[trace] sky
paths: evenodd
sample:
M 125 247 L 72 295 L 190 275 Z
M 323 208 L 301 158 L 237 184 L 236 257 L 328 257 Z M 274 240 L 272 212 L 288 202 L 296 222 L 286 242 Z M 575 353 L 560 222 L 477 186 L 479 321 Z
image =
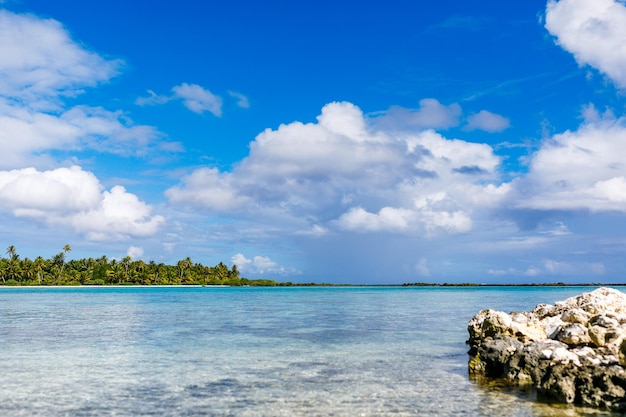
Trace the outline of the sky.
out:
M 153 1 L 0 0 L 0 244 L 13 245 L 21 257 L 51 257 L 70 244 L 69 258 L 108 256 L 174 264 L 185 257 L 206 265 L 237 265 L 243 276 L 295 282 L 389 284 L 416 282 L 482 283 L 583 282 L 621 283 L 626 275 L 626 2 L 622 0 L 532 0 L 521 2 L 443 0 L 436 2 L 394 0 L 366 3 L 349 0 L 317 1 Z

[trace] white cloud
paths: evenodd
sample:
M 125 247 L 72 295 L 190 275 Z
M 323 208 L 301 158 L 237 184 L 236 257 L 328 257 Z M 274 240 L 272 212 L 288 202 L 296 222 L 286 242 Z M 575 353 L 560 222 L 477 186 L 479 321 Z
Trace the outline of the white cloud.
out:
M 482 109 L 479 113 L 469 116 L 465 128 L 467 130 L 483 130 L 489 132 L 500 132 L 507 129 L 510 125 L 510 123 L 508 119 L 502 116 Z
M 414 222 L 415 213 L 407 209 L 388 207 L 384 207 L 377 213 L 370 213 L 360 207 L 356 207 L 343 214 L 338 220 L 339 227 L 347 230 L 368 231 L 400 231 L 407 230 L 411 222 Z
M 440 233 L 464 233 L 472 228 L 472 208 L 492 206 L 506 196 L 508 188 L 491 182 L 497 182 L 499 159 L 488 145 L 471 143 L 456 139 L 450 140 L 430 130 L 400 135 L 390 133 L 364 116 L 359 108 L 348 102 L 325 105 L 317 122 L 305 124 L 295 122 L 262 132 L 250 145 L 250 154 L 230 171 L 222 172 L 215 168 L 201 168 L 182 178 L 180 184 L 165 191 L 172 203 L 185 204 L 238 216 L 271 219 L 282 226 L 291 223 L 298 229 L 293 232 L 303 234 L 302 230 L 330 231 L 334 228 L 353 231 L 376 231 L 435 234 Z
M 127 256 L 134 260 L 139 259 L 144 255 L 144 251 L 143 248 L 135 246 L 130 246 L 127 251 Z
M 62 213 L 67 212 L 79 212 L 87 208 L 95 206 L 101 198 L 101 186 L 94 175 L 75 166 L 70 168 L 60 168 L 55 170 L 40 172 L 33 168 L 29 168 L 9 171 L 0 171 L 0 208 L 11 211 L 18 215 L 24 213 L 37 214 L 43 216 L 50 212 Z
M 585 123 L 576 131 L 567 131 L 557 135 L 546 141 L 531 159 L 527 176 L 514 182 L 517 192 L 514 203 L 516 207 L 544 210 L 571 210 L 616 211 L 626 212 L 626 162 L 626 149 L 623 145 L 626 141 L 626 119 L 608 119 Z
M 227 211 L 239 208 L 251 200 L 247 197 L 239 194 L 235 186 L 232 185 L 233 176 L 229 174 L 221 174 L 216 168 L 200 168 L 183 178 L 184 187 L 174 187 L 166 190 L 165 195 L 174 203 L 178 203 L 189 204 L 194 206 L 207 207 L 217 211 Z
M 604 120 L 607 121 L 611 120 L 615 120 L 615 116 L 613 112 L 609 107 L 605 109 L 604 113 L 600 113 L 592 102 L 582 106 L 581 111 L 581 116 L 586 123 L 596 123 Z
M 376 119 L 377 125 L 382 128 L 394 130 L 417 129 L 446 129 L 458 125 L 462 110 L 460 106 L 456 102 L 447 106 L 442 104 L 437 100 L 433 98 L 428 98 L 420 100 L 418 109 L 409 109 L 397 106 L 392 107 Z
M 137 156 L 144 155 L 163 135 L 151 126 L 141 125 L 135 125 L 120 111 L 113 112 L 104 109 L 84 106 L 77 106 L 61 114 L 59 120 L 75 129 L 76 137 L 82 147 L 90 148 L 105 153 L 113 153 L 126 156 L 130 155 Z
M 81 105 L 66 109 L 62 99 L 80 94 L 83 88 L 96 86 L 116 75 L 122 63 L 118 60 L 106 60 L 72 40 L 66 30 L 55 20 L 43 19 L 30 15 L 22 15 L 0 10 L 0 101 L 0 141 L 3 145 L 3 156 L 0 160 L 0 170 L 28 166 L 51 167 L 57 164 L 50 155 L 51 151 L 81 152 L 88 149 L 123 155 L 144 155 L 163 136 L 154 127 L 135 125 L 121 111 L 109 111 L 102 108 Z
M 242 274 L 263 275 L 298 275 L 300 272 L 292 268 L 286 268 L 273 261 L 268 257 L 264 256 L 255 256 L 251 259 L 248 258 L 241 253 L 237 253 L 231 257 L 231 263 L 236 266 Z
M 0 95 L 27 103 L 31 108 L 44 109 L 56 108 L 58 104 L 57 96 L 72 96 L 80 93 L 82 88 L 106 81 L 117 74 L 122 63 L 118 60 L 107 60 L 75 43 L 60 23 L 52 19 L 41 19 L 34 16 L 17 14 L 4 10 L 0 10 L 0 85 Z
M 221 97 L 215 94 L 199 85 L 193 84 L 183 83 L 172 88 L 173 95 L 160 95 L 151 90 L 147 90 L 148 96 L 144 97 L 139 97 L 135 100 L 135 104 L 142 106 L 162 105 L 173 100 L 182 100 L 184 106 L 190 110 L 198 114 L 202 114 L 207 111 L 218 117 L 222 117 L 222 111 L 223 101 Z M 229 91 L 229 95 L 237 100 L 237 106 L 244 108 L 249 108 L 249 103 L 247 97 L 240 93 Z
M 538 269 L 534 267 L 529 267 L 523 274 L 523 275 L 531 277 L 535 277 L 541 274 L 541 271 Z
M 488 269 L 487 274 L 492 275 L 497 277 L 509 275 L 519 275 L 519 272 L 517 271 L 513 268 L 510 268 L 506 269 Z
M 131 237 L 139 237 L 150 236 L 156 233 L 164 221 L 163 217 L 159 215 L 151 215 L 152 208 L 144 202 L 140 201 L 136 195 L 129 193 L 121 186 L 115 186 L 109 191 L 105 191 L 99 204 L 88 211 L 77 213 L 69 218 L 61 218 L 51 219 L 52 222 L 71 225 L 77 231 L 86 235 L 90 240 L 119 240 Z
M 207 111 L 220 118 L 222 114 L 222 99 L 218 96 L 215 95 L 208 90 L 196 84 L 192 84 L 182 83 L 181 85 L 173 87 L 172 90 L 174 93 L 175 97 L 182 99 L 185 106 L 190 110 L 196 113 L 201 114 Z
M 414 203 L 419 212 L 421 221 L 425 224 L 425 228 L 429 235 L 441 230 L 452 234 L 469 232 L 472 227 L 472 220 L 469 212 L 462 209 L 444 192 L 439 192 L 434 194 L 418 198 Z
M 329 232 L 328 228 L 325 227 L 317 224 L 313 224 L 308 230 L 300 230 L 295 233 L 301 235 L 318 236 L 323 236 L 328 234 Z
M 44 113 L 24 107 L 14 107 L 0 97 L 0 142 L 4 144 L 3 156 L 0 160 L 0 168 L 14 168 L 26 165 L 41 165 L 42 153 L 55 150 L 81 151 L 91 149 L 106 153 L 139 156 L 146 154 L 163 137 L 153 126 L 135 125 L 120 112 L 114 112 L 103 109 L 84 106 L 77 106 L 59 114 Z
M 92 173 L 84 171 L 79 167 L 75 166 L 70 168 L 60 168 L 48 171 L 40 171 L 30 168 L 8 171 L 0 171 L 0 208 L 4 211 L 11 211 L 15 216 L 30 218 L 51 224 L 71 226 L 76 231 L 87 236 L 91 240 L 123 239 L 134 236 L 150 236 L 157 232 L 164 220 L 163 216 L 151 215 L 152 208 L 120 186 L 115 186 L 109 191 L 102 191 L 102 186 Z
M 620 88 L 626 88 L 626 8 L 622 1 L 612 0 L 550 0 L 547 4 L 545 22 L 546 29 L 556 37 L 556 42 L 567 51 L 573 54 L 579 65 L 589 65 L 597 69 L 607 76 Z

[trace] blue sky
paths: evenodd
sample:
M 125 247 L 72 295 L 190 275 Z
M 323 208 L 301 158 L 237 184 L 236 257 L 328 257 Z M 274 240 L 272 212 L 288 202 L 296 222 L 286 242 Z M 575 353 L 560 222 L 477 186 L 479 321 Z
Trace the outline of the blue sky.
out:
M 3 0 L 0 9 L 0 237 L 23 257 L 51 256 L 70 243 L 73 257 L 125 257 L 171 263 L 188 256 L 195 262 L 237 264 L 245 276 L 304 282 L 366 283 L 443 282 L 621 282 L 626 272 L 626 99 L 626 6 L 622 0 L 574 0 L 511 2 L 434 2 L 392 1 L 369 5 L 352 1 L 291 2 L 135 1 L 81 2 L 73 0 Z

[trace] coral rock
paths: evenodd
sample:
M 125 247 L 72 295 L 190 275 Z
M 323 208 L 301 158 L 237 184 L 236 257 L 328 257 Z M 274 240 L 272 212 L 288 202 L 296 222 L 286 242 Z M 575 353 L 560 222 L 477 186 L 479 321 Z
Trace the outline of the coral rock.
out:
M 626 412 L 626 294 L 611 288 L 600 288 L 594 291 L 558 302 L 553 305 L 541 304 L 530 312 L 506 313 L 489 309 L 480 312 L 470 320 L 468 327 L 470 351 L 469 372 L 474 377 L 502 378 L 514 385 L 533 385 L 545 398 L 566 403 L 575 403 Z

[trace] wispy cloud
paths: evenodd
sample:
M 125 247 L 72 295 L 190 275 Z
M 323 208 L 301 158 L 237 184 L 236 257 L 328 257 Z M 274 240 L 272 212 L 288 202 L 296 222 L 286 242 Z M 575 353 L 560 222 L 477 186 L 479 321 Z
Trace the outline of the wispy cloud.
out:
M 208 90 L 196 84 L 181 83 L 183 84 L 173 87 L 174 97 L 182 99 L 185 107 L 196 113 L 201 114 L 207 111 L 218 117 L 222 117 L 222 100 L 220 96 L 215 95 Z
M 394 106 L 384 112 L 378 113 L 375 123 L 378 128 L 399 130 L 410 129 L 427 129 L 431 128 L 440 129 L 446 129 L 458 125 L 462 110 L 460 106 L 456 103 L 445 105 L 433 98 L 419 100 L 419 107 L 416 109 L 411 109 L 398 106 Z
M 171 101 L 181 101 L 184 106 L 190 110 L 198 114 L 202 114 L 208 112 L 217 117 L 221 117 L 223 109 L 223 101 L 222 97 L 199 85 L 194 84 L 183 83 L 172 88 L 172 95 L 160 95 L 151 90 L 147 90 L 148 96 L 139 97 L 135 100 L 135 104 L 142 106 L 150 106 L 166 104 Z M 248 99 L 244 94 L 229 90 L 228 95 L 236 100 L 236 105 L 241 108 L 249 108 L 250 104 Z
M 135 100 L 135 104 L 142 106 L 160 105 L 166 103 L 174 98 L 173 96 L 169 96 L 159 95 L 155 93 L 155 92 L 151 90 L 147 90 L 148 96 L 146 97 L 139 97 Z
M 120 60 L 107 60 L 75 43 L 60 23 L 51 19 L 41 19 L 34 16 L 17 14 L 4 10 L 0 10 L 0 53 L 2 57 L 0 61 L 0 96 L 9 97 L 22 103 L 26 103 L 30 108 L 41 110 L 58 109 L 62 97 L 74 96 L 81 93 L 83 88 L 93 86 L 106 81 L 118 74 L 124 63 Z
M 237 100 L 237 105 L 242 108 L 249 108 L 250 104 L 248 98 L 244 95 L 240 93 L 232 91 L 228 91 L 229 95 Z

